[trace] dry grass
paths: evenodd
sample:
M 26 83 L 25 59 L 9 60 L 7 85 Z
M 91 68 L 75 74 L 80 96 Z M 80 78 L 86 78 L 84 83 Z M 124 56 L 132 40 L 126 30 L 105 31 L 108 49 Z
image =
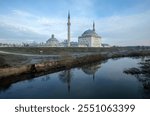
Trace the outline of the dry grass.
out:
M 4 67 L 9 67 L 9 66 L 6 61 L 3 57 L 0 57 L 0 67 L 6 68 Z
M 93 53 L 108 52 L 112 52 L 122 50 L 126 50 L 130 51 L 137 50 L 150 50 L 150 47 L 118 47 L 102 48 L 86 47 L 68 47 L 70 48 L 66 47 L 0 47 L 0 50 L 4 51 L 13 52 L 20 53 L 35 54 L 41 54 L 40 50 L 41 51 L 43 51 L 42 54 L 61 54 L 62 52 L 73 53 L 82 53 L 89 52 Z
M 29 59 L 27 57 L 23 56 L 14 55 L 4 54 L 0 54 L 0 68 L 13 67 L 20 66 L 24 64 L 24 62 L 25 62 Z

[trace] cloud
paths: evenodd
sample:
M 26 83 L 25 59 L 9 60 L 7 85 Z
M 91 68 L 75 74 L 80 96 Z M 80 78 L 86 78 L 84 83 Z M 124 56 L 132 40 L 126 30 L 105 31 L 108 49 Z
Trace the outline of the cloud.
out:
M 0 39 L 2 39 L 3 37 L 3 41 L 4 41 L 4 37 L 6 42 L 9 41 L 14 40 L 11 42 L 17 42 L 15 41 L 19 42 L 17 41 L 21 42 L 25 42 L 29 40 L 27 39 L 31 39 L 39 42 L 40 41 L 46 37 L 48 38 L 48 34 L 47 36 L 44 32 L 43 34 L 40 29 L 41 29 L 39 25 L 34 21 L 38 19 L 39 18 L 27 12 L 18 10 L 13 10 L 10 14 L 4 15 L 0 15 Z
M 38 42 L 42 42 L 41 41 L 45 42 L 51 35 L 51 34 L 55 34 L 56 37 L 61 41 L 62 41 L 67 38 L 67 34 L 65 30 L 67 30 L 67 24 L 65 19 L 61 18 L 60 19 L 56 18 L 43 17 L 37 16 L 33 14 L 24 11 L 18 10 L 13 10 L 10 14 L 4 15 L 0 15 L 0 30 L 1 36 L 0 34 L 0 39 L 5 37 L 6 41 L 6 42 L 12 40 L 12 36 L 15 40 L 16 37 L 16 42 L 20 37 L 19 41 L 21 42 L 24 41 L 24 42 L 28 40 L 28 38 L 29 38 Z
M 97 32 L 101 34 L 102 34 L 102 36 L 105 40 L 107 42 L 112 44 L 123 45 L 147 45 L 149 44 L 150 46 L 150 34 L 149 36 L 150 24 L 149 22 L 150 18 L 150 11 L 146 11 L 138 14 L 122 16 L 116 16 L 106 17 L 96 21 L 97 23 Z M 147 41 L 148 42 L 147 44 L 143 41 Z
M 52 35 L 50 34 L 55 34 L 56 38 L 60 41 L 62 41 L 67 38 L 67 14 L 66 12 L 66 17 L 59 17 L 43 16 L 37 15 L 24 11 L 16 9 L 9 13 L 10 14 L 0 15 L 0 41 L 4 41 L 23 42 L 35 41 L 40 42 L 44 42 Z M 95 20 L 96 26 L 96 32 L 100 35 L 102 36 L 102 41 L 103 43 L 107 43 L 113 45 L 150 45 L 150 34 L 149 36 L 150 24 L 149 22 L 150 18 L 150 12 L 149 10 L 139 13 L 127 15 L 116 15 L 105 17 L 96 18 Z M 93 17 L 89 17 L 88 10 L 90 13 L 89 9 L 93 8 L 93 5 L 90 0 L 87 0 L 87 3 L 85 0 L 81 2 L 77 1 L 70 7 L 77 5 L 81 6 L 75 10 L 79 11 L 83 3 L 85 5 L 79 14 L 84 16 L 83 17 L 78 16 L 80 15 L 71 14 L 71 33 L 72 41 L 77 41 L 79 36 L 86 30 L 88 29 L 92 29 Z
M 35 16 L 31 14 L 31 13 L 20 10 L 12 10 L 12 14 L 16 15 L 14 16 L 18 16 L 21 17 L 19 16 L 24 17 L 28 17 Z

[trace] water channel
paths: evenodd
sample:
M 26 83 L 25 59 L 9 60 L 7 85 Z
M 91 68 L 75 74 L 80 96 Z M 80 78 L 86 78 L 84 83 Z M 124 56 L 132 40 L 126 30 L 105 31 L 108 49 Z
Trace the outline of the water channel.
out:
M 1 82 L 0 87 L 0 99 L 4 98 L 5 99 L 9 98 L 16 99 L 25 99 L 23 98 L 30 99 L 30 98 L 37 99 L 111 99 L 133 99 L 150 98 L 150 94 L 149 93 L 150 91 L 147 92 L 143 86 L 143 83 L 134 75 L 125 74 L 123 70 L 134 67 L 138 67 L 138 63 L 145 59 L 143 58 L 121 58 L 119 59 L 110 59 L 106 61 L 87 65 L 80 67 L 62 71 L 54 73 L 41 76 L 37 78 L 31 78 L 27 80 L 21 81 L 4 86 L 4 82 Z

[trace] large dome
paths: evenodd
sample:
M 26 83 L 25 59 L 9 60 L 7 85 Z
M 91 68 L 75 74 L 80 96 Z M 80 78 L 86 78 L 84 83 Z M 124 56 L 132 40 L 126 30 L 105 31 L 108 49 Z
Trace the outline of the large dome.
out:
M 90 30 L 86 30 L 82 35 L 82 37 L 92 36 L 95 37 L 99 37 L 97 33 L 95 31 L 88 29 Z
M 48 39 L 46 43 L 56 42 L 60 42 L 54 37 L 53 33 L 52 36 L 50 39 Z

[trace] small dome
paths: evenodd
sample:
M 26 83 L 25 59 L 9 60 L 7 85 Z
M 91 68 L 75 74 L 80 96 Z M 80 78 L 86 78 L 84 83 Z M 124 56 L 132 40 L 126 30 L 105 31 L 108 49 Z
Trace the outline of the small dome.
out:
M 59 41 L 55 38 L 51 38 L 47 40 L 47 42 L 51 42 L 54 41 L 58 42 Z
M 90 75 L 91 75 L 95 73 L 96 73 L 96 72 L 100 67 L 100 65 L 94 65 L 90 66 L 86 66 L 82 67 L 82 71 L 87 74 Z
M 86 74 L 91 75 L 95 73 L 96 71 L 92 69 L 88 68 L 82 68 L 82 71 Z
M 54 47 L 58 47 L 59 46 L 59 42 L 54 36 L 53 34 L 52 37 L 46 41 L 46 44 L 49 46 Z
M 82 37 L 92 36 L 97 37 L 99 37 L 97 33 L 95 31 L 88 29 L 90 30 L 85 31 L 82 35 Z

